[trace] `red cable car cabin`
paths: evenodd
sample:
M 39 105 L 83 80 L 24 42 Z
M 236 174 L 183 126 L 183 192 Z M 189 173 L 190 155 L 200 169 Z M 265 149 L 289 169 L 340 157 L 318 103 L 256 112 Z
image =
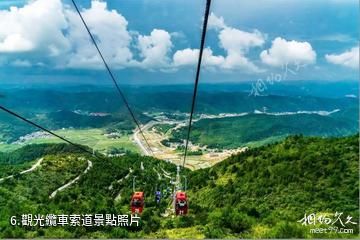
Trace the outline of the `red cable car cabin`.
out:
M 144 206 L 144 192 L 135 192 L 132 197 L 131 202 L 131 210 L 132 214 L 137 214 L 135 213 L 141 214 L 143 210 Z
M 175 204 L 175 209 L 176 215 L 186 215 L 188 212 L 188 200 L 185 192 L 178 192 L 176 193 Z

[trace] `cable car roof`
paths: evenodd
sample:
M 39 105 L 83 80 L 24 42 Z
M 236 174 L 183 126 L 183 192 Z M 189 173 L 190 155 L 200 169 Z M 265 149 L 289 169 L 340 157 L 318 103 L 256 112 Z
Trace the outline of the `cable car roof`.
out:
M 133 195 L 133 197 L 142 198 L 144 195 L 144 193 L 142 192 L 135 192 Z
M 185 197 L 187 197 L 185 192 L 177 192 L 176 194 L 176 198 L 185 199 L 187 198 Z

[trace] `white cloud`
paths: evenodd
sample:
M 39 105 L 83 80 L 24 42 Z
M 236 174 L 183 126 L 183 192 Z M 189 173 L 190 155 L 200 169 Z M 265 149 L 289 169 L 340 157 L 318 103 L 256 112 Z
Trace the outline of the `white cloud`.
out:
M 265 36 L 256 30 L 252 32 L 247 32 L 239 30 L 234 28 L 227 27 L 220 31 L 219 35 L 220 45 L 227 53 L 223 67 L 227 69 L 231 69 L 238 68 L 255 72 L 260 71 L 260 69 L 249 60 L 245 55 L 250 49 L 254 47 L 258 47 L 262 46 L 265 42 Z
M 176 51 L 173 57 L 173 62 L 175 66 L 182 66 L 193 65 L 197 63 L 199 55 L 199 49 L 194 49 L 186 48 L 188 49 L 180 50 Z
M 186 66 L 190 65 L 194 66 L 197 64 L 199 56 L 199 49 L 192 49 L 188 48 L 183 50 L 179 50 L 174 54 L 173 58 L 173 62 L 174 66 Z M 205 67 L 212 66 L 218 66 L 223 64 L 225 60 L 224 57 L 220 56 L 214 56 L 212 50 L 209 48 L 205 48 L 203 54 L 203 64 Z
M 90 30 L 94 36 L 106 60 L 114 67 L 123 67 L 128 65 L 133 56 L 130 50 L 130 46 L 132 39 L 127 29 L 128 22 L 121 14 L 114 10 L 108 11 L 106 2 L 92 1 L 91 8 L 82 10 L 82 14 Z M 69 24 L 69 28 L 67 37 L 71 44 L 72 48 L 71 54 L 69 56 L 67 66 L 79 68 L 84 67 L 86 68 L 91 67 L 93 68 L 102 67 L 101 60 L 84 27 L 77 14 L 73 10 L 66 10 L 66 14 Z
M 265 35 L 256 30 L 252 32 L 248 32 L 227 26 L 224 21 L 223 17 L 218 17 L 212 13 L 210 17 L 210 27 L 219 30 L 219 43 L 220 47 L 224 49 L 227 54 L 224 58 L 224 61 L 222 62 L 220 67 L 226 69 L 240 69 L 251 72 L 258 72 L 261 70 L 247 58 L 246 55 L 251 48 L 258 47 L 262 46 L 265 42 Z
M 207 66 L 218 66 L 224 64 L 225 60 L 226 59 L 222 56 L 215 56 L 210 48 L 205 48 L 203 54 L 204 65 Z
M 164 30 L 154 29 L 149 36 L 144 36 L 142 35 L 138 36 L 138 47 L 140 51 L 140 54 L 143 59 L 140 66 L 153 68 L 154 67 L 165 67 L 169 65 L 169 61 L 168 55 L 173 45 L 172 46 L 171 36 L 168 32 Z
M 101 59 L 91 41 L 79 17 L 72 6 L 63 4 L 60 0 L 34 0 L 20 8 L 12 7 L 8 10 L 0 10 L 0 52 L 7 54 L 8 64 L 21 65 L 16 59 L 21 59 L 21 56 L 15 55 L 26 53 L 28 63 L 35 65 L 39 62 L 44 62 L 49 65 L 59 68 L 89 68 L 96 69 L 103 68 Z M 123 15 L 115 10 L 109 10 L 106 1 L 93 0 L 89 9 L 80 9 L 105 58 L 112 68 L 137 67 L 149 69 L 176 69 L 181 66 L 185 66 L 197 63 L 199 50 L 190 48 L 176 51 L 174 55 L 170 58 L 173 47 L 172 36 L 176 38 L 178 34 L 173 34 L 161 29 L 153 29 L 149 35 L 135 34 L 128 29 L 128 22 Z M 259 31 L 248 32 L 227 26 L 223 18 L 211 14 L 208 27 L 216 30 L 219 38 L 219 45 L 226 52 L 227 56 L 215 55 L 210 47 L 204 49 L 204 66 L 222 69 L 241 69 L 253 72 L 259 71 L 258 67 L 253 64 L 246 56 L 251 48 L 263 46 L 265 38 Z
M 32 50 L 34 48 L 33 43 L 26 39 L 24 39 L 22 35 L 18 34 L 9 34 L 11 35 L 7 35 L 0 44 L 0 52 L 6 52 L 4 53 L 15 52 L 24 52 Z
M 101 60 L 86 31 L 79 17 L 72 6 L 63 4 L 61 0 L 32 0 L 22 7 L 12 7 L 7 10 L 0 10 L 0 52 L 6 59 L 6 64 L 13 65 L 28 65 L 39 66 L 39 62 L 59 68 L 103 68 Z M 150 69 L 175 70 L 182 66 L 194 65 L 198 62 L 199 49 L 186 48 L 178 50 L 172 56 L 173 44 L 172 39 L 183 38 L 182 33 L 170 33 L 164 30 L 155 28 L 147 35 L 129 30 L 127 19 L 118 11 L 108 9 L 106 1 L 92 0 L 90 8 L 80 10 L 111 68 L 136 67 Z M 242 70 L 246 72 L 261 72 L 260 68 L 252 62 L 250 57 L 252 49 L 263 47 L 267 36 L 257 30 L 245 31 L 227 25 L 223 17 L 219 17 L 211 13 L 209 20 L 209 29 L 213 29 L 218 35 L 219 46 L 226 53 L 222 55 L 216 55 L 210 47 L 204 48 L 203 66 L 223 70 Z M 281 38 L 275 38 L 271 48 L 261 53 L 261 60 L 268 65 L 279 66 L 285 62 L 314 63 L 316 58 L 316 54 L 308 42 L 287 41 Z M 329 62 L 342 62 L 338 59 L 343 57 L 342 55 L 326 55 Z M 346 60 L 342 65 L 349 65 Z M 26 60 L 20 60 L 25 56 Z
M 60 0 L 39 0 L 35 1 L 32 1 L 23 7 L 22 8 L 12 7 L 8 10 L 0 10 L 0 52 L 7 53 L 11 53 L 33 51 L 38 51 L 48 53 L 54 52 L 54 50 L 65 49 L 68 47 L 68 42 L 62 33 L 62 29 L 66 28 L 67 24 L 64 14 L 62 10 L 62 5 Z
M 243 53 L 247 52 L 250 48 L 254 47 L 261 46 L 265 43 L 265 38 L 263 34 L 256 30 L 252 32 L 248 32 L 242 31 L 238 29 L 227 27 L 221 31 L 219 35 L 220 43 L 221 47 L 228 51 L 234 51 Z
M 313 49 L 310 43 L 306 42 L 300 42 L 292 40 L 293 41 L 288 41 L 278 36 L 272 43 L 272 45 L 270 49 L 262 51 L 260 55 L 261 60 L 266 64 L 273 66 L 281 66 L 288 63 L 311 64 L 315 63 L 316 59 L 316 53 Z
M 227 26 L 224 21 L 223 17 L 218 17 L 213 13 L 211 13 L 209 19 L 209 28 L 218 31 L 219 45 L 228 54 L 225 56 L 215 56 L 210 48 L 206 48 L 204 51 L 204 66 L 215 66 L 219 68 L 231 70 L 240 69 L 252 72 L 258 72 L 261 70 L 247 58 L 246 55 L 251 48 L 262 46 L 265 42 L 265 36 L 255 29 L 253 32 L 248 32 Z M 173 58 L 175 66 L 188 65 L 196 63 L 199 55 L 199 49 L 183 49 L 185 50 L 180 50 L 175 53 Z
M 34 0 L 20 8 L 12 7 L 8 10 L 0 10 L 0 53 L 7 53 L 8 63 L 13 62 L 16 54 L 27 53 L 30 62 L 35 63 L 46 59 L 47 64 L 51 64 L 58 68 L 103 68 L 101 59 L 91 41 L 78 15 L 72 6 L 62 4 L 61 0 Z M 151 68 L 168 64 L 169 60 L 168 55 L 172 46 L 170 34 L 164 30 L 154 29 L 149 36 L 138 35 L 136 39 L 128 29 L 128 23 L 124 16 L 115 10 L 109 10 L 105 1 L 93 0 L 89 9 L 80 9 L 83 16 L 109 65 L 114 68 L 135 67 Z M 141 61 L 136 61 L 130 46 L 140 49 Z
M 241 69 L 250 72 L 259 72 L 263 71 L 259 68 L 244 56 L 241 54 L 234 52 L 235 53 L 230 53 L 225 59 L 225 61 L 223 65 L 222 66 L 223 68 L 232 70 L 235 69 Z
M 355 47 L 350 50 L 346 51 L 343 53 L 336 55 L 338 54 L 329 54 L 325 55 L 326 60 L 330 63 L 356 69 L 359 68 L 359 47 Z
M 214 29 L 219 30 L 223 29 L 227 27 L 226 25 L 223 17 L 218 17 L 213 13 L 211 13 L 208 20 L 208 28 L 210 29 Z

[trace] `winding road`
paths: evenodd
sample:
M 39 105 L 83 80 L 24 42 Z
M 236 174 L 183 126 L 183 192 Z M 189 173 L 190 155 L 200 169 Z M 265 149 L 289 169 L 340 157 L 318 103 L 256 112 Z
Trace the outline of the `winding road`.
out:
M 32 165 L 31 168 L 20 172 L 19 174 L 21 175 L 32 172 L 38 168 L 41 164 L 43 160 L 43 158 L 40 158 L 37 162 Z M 14 177 L 14 175 L 12 175 L 2 178 L 0 178 L 0 182 L 5 181 L 3 180 L 9 179 Z
M 130 167 L 129 169 L 129 173 L 124 177 L 118 180 L 117 183 L 119 183 L 123 181 L 124 179 L 128 179 L 133 172 L 133 171 Z M 117 202 L 121 200 L 121 190 L 115 198 L 114 201 Z M 113 186 L 112 184 L 109 188 L 110 191 L 113 187 Z
M 54 198 L 57 194 L 57 193 L 62 191 L 69 187 L 73 184 L 77 182 L 80 178 L 81 176 L 85 174 L 92 168 L 93 164 L 92 162 L 88 160 L 88 165 L 84 172 L 71 181 L 64 185 L 60 187 L 52 193 L 49 197 L 50 199 Z
M 129 173 L 124 177 L 116 181 L 118 183 L 120 183 L 125 179 L 129 178 L 130 174 L 134 171 L 130 168 L 129 169 Z M 110 190 L 114 189 L 113 188 L 113 184 L 112 184 L 107 188 Z
M 161 174 L 157 171 L 155 167 L 153 169 L 156 174 L 157 174 L 158 178 L 158 180 L 161 180 L 162 179 Z

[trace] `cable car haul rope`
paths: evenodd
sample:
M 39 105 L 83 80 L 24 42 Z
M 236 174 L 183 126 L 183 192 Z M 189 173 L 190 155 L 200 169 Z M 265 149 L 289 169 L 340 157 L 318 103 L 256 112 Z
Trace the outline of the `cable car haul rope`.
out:
M 195 109 L 199 81 L 200 77 L 200 73 L 202 64 L 203 54 L 206 38 L 207 28 L 211 5 L 211 0 L 207 0 L 205 9 L 203 25 L 201 38 L 199 55 L 198 60 L 195 79 L 193 94 L 191 107 L 189 121 L 186 141 L 183 162 L 182 166 L 184 169 L 186 161 L 190 137 L 192 126 L 193 117 Z M 175 186 L 174 195 L 174 209 L 176 215 L 187 215 L 189 206 L 189 201 L 186 192 L 186 187 L 187 183 L 185 183 L 185 190 L 181 191 L 177 190 L 181 188 L 180 169 L 178 165 L 177 172 L 177 178 L 176 182 L 177 186 Z M 185 180 L 187 178 L 184 176 Z
M 207 0 L 205 12 L 201 39 L 200 48 L 197 67 L 195 81 L 193 94 L 191 108 L 189 122 L 186 141 L 185 150 L 184 154 L 183 167 L 185 166 L 185 163 L 187 155 L 189 141 L 191 132 L 193 117 L 194 112 L 195 108 L 197 94 L 201 68 L 203 55 L 203 52 L 205 44 L 207 29 L 208 21 L 210 10 L 211 4 L 211 0 Z

